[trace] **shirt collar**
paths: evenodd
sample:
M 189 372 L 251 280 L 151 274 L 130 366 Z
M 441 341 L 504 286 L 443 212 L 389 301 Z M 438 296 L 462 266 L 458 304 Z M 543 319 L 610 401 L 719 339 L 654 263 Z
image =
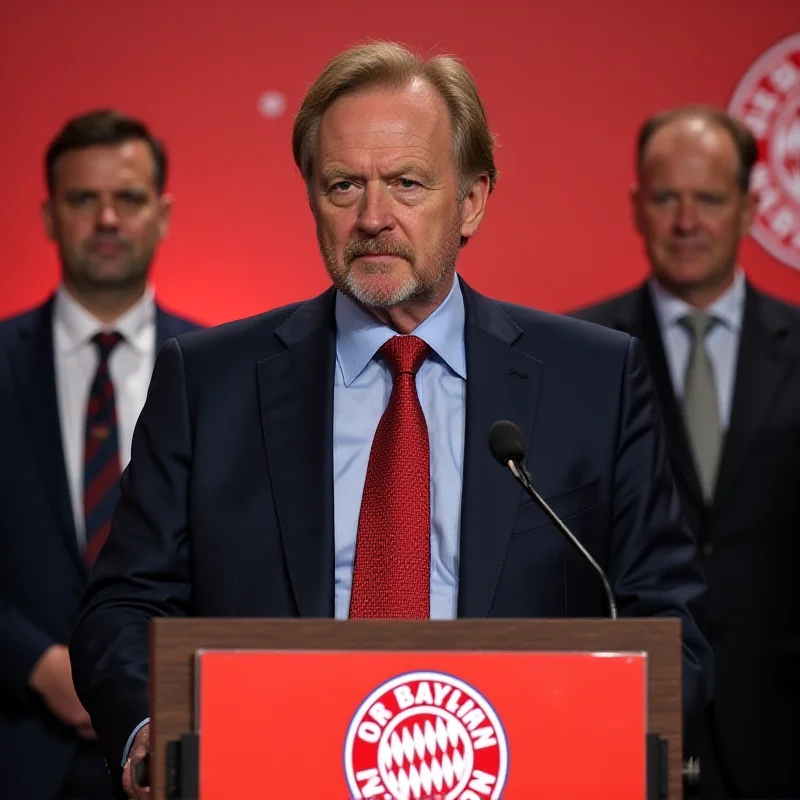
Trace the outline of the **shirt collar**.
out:
M 126 342 L 141 353 L 146 353 L 148 346 L 152 344 L 150 334 L 155 323 L 156 311 L 153 288 L 148 286 L 143 296 L 127 311 L 111 324 L 104 323 L 98 319 L 85 308 L 61 285 L 56 291 L 53 309 L 54 323 L 60 330 L 59 348 L 62 353 L 69 354 L 89 342 L 97 333 L 115 331 L 121 334 Z
M 741 330 L 746 294 L 746 280 L 743 271 L 737 268 L 732 285 L 705 310 L 712 316 L 721 321 L 725 326 L 734 331 Z M 647 283 L 660 325 L 664 329 L 677 325 L 682 318 L 694 310 L 691 306 L 670 292 L 655 280 L 653 278 Z
M 361 373 L 377 352 L 396 332 L 382 322 L 370 312 L 341 292 L 337 292 L 335 310 L 337 333 L 337 360 L 342 371 L 345 386 L 349 386 Z M 462 379 L 466 379 L 466 360 L 464 342 L 465 313 L 462 293 L 458 279 L 454 277 L 453 286 L 445 299 L 435 311 L 414 330 L 413 335 L 423 339 L 441 360 Z

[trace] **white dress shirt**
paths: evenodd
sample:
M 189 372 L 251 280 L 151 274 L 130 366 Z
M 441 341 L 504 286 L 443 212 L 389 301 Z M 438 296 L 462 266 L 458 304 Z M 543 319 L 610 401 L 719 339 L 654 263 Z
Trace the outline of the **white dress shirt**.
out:
M 720 321 L 706 333 L 706 348 L 713 366 L 717 390 L 721 425 L 724 431 L 729 427 L 746 294 L 745 275 L 738 269 L 730 288 L 704 311 Z M 686 372 L 692 344 L 692 335 L 680 322 L 681 318 L 693 310 L 691 306 L 669 292 L 654 280 L 650 280 L 649 288 L 660 330 L 676 398 L 683 400 Z
M 83 550 L 85 543 L 85 532 L 83 502 L 83 463 L 85 423 L 89 395 L 99 359 L 97 348 L 91 338 L 100 331 L 116 331 L 124 337 L 114 349 L 109 359 L 109 372 L 114 387 L 119 440 L 121 470 L 126 467 L 130 459 L 133 430 L 145 401 L 154 365 L 156 344 L 156 310 L 153 291 L 149 288 L 141 299 L 128 311 L 111 325 L 104 324 L 84 308 L 61 286 L 56 292 L 53 308 L 53 325 L 55 372 L 61 434 L 71 499 L 79 546 Z

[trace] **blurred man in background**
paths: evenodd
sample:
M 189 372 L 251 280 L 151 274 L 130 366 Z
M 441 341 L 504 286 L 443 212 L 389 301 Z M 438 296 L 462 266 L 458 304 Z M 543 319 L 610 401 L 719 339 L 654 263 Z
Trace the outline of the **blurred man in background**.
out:
M 44 163 L 48 195 L 41 208 L 46 234 L 56 244 L 61 264 L 61 284 L 43 306 L 0 323 L 0 740 L 0 795 L 6 800 L 90 800 L 110 797 L 110 780 L 88 715 L 74 691 L 67 644 L 92 564 L 104 542 L 117 496 L 120 470 L 129 460 L 133 428 L 145 399 L 158 346 L 167 339 L 196 327 L 187 321 L 166 313 L 156 305 L 147 277 L 159 244 L 167 234 L 172 201 L 165 193 L 167 162 L 165 150 L 142 123 L 112 111 L 98 111 L 70 120 L 49 146 Z
M 701 756 L 700 798 L 784 798 L 800 796 L 800 761 L 796 756 L 800 710 L 800 333 L 799 310 L 753 288 L 738 264 L 739 243 L 748 232 L 758 199 L 750 188 L 750 171 L 757 158 L 756 140 L 743 124 L 718 110 L 704 107 L 680 107 L 647 120 L 639 133 L 637 159 L 638 184 L 631 193 L 633 216 L 652 269 L 652 278 L 636 289 L 575 315 L 632 334 L 643 342 L 660 399 L 668 433 L 668 447 L 686 515 L 697 539 L 709 585 L 708 637 L 715 654 L 715 694 L 699 731 L 688 731 L 688 745 Z

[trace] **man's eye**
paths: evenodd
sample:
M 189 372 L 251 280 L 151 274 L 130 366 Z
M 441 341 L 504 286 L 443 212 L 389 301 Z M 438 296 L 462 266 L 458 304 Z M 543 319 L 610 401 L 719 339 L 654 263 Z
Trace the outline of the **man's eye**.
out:
M 128 205 L 143 205 L 147 199 L 146 195 L 135 192 L 121 192 L 118 196 L 119 200 Z
M 675 199 L 675 194 L 668 192 L 657 192 L 652 195 L 651 200 L 656 204 L 661 205 L 665 204 L 670 201 Z

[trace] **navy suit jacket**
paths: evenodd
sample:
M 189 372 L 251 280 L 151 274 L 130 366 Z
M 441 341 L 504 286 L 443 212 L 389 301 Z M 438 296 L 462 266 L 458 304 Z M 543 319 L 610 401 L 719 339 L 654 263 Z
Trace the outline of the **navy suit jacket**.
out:
M 121 753 L 131 731 L 148 713 L 148 619 L 152 614 L 221 617 L 331 617 L 334 610 L 334 568 L 332 414 L 335 359 L 334 290 L 315 299 L 170 341 L 161 351 L 133 447 L 109 541 L 99 559 L 71 644 L 77 691 L 110 751 Z M 600 581 L 489 452 L 486 435 L 496 419 L 515 420 L 530 442 L 528 463 L 535 485 L 610 574 L 624 616 L 676 616 L 683 620 L 685 704 L 692 711 L 706 702 L 711 653 L 692 616 L 705 589 L 692 538 L 682 523 L 650 380 L 637 342 L 629 336 L 587 323 L 489 300 L 463 285 L 466 313 L 467 396 L 458 603 L 459 617 L 593 617 L 606 613 Z
M 43 651 L 52 644 L 67 644 L 78 615 L 79 601 L 90 576 L 78 548 L 62 446 L 55 378 L 51 298 L 39 308 L 0 322 L 0 762 L 3 766 L 0 793 L 13 797 L 53 797 L 63 781 L 79 741 L 71 729 L 59 722 L 27 684 L 30 672 Z M 157 338 L 159 343 L 195 328 L 193 324 L 157 309 Z

